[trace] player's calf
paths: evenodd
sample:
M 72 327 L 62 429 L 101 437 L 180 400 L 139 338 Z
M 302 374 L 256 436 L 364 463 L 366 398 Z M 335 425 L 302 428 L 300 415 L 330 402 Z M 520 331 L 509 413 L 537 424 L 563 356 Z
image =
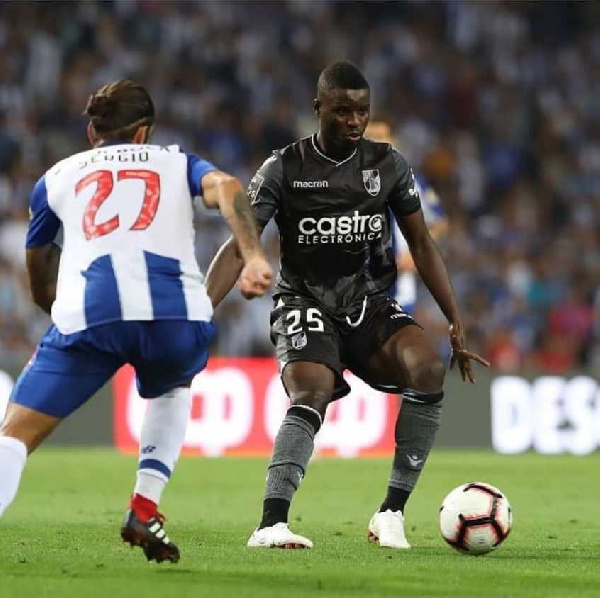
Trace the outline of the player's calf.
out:
M 431 450 L 439 427 L 443 393 L 426 393 L 408 389 L 404 390 L 402 407 L 397 419 L 395 429 L 395 438 L 396 446 L 387 493 L 379 511 L 372 519 L 369 527 L 370 537 L 382 546 L 394 548 L 411 548 L 404 535 L 403 516 L 406 503 L 416 485 Z
M 307 465 L 314 449 L 314 438 L 320 427 L 322 422 L 320 414 L 314 408 L 304 405 L 294 405 L 289 408 L 276 437 L 271 460 L 268 471 L 263 512 L 259 528 L 271 527 L 278 523 L 286 523 L 288 519 L 288 513 L 292 499 L 304 477 Z
M 0 517 L 14 500 L 18 489 L 21 477 L 27 458 L 27 450 L 25 444 L 19 440 L 11 437 L 4 436 L 0 436 Z
M 18 490 L 22 473 L 28 456 L 39 444 L 56 426 L 60 421 L 60 419 L 10 401 L 0 429 L 0 517 L 13 501 Z
M 163 527 L 164 518 L 157 510 L 164 489 L 169 480 L 181 450 L 191 406 L 191 396 L 188 387 L 177 387 L 162 395 L 149 401 L 145 416 L 140 439 L 140 453 L 136 484 L 129 508 L 126 514 L 121 530 L 122 539 L 133 546 L 140 546 L 149 561 L 154 560 L 160 562 L 168 560 L 176 564 L 180 557 L 178 547 L 169 540 Z

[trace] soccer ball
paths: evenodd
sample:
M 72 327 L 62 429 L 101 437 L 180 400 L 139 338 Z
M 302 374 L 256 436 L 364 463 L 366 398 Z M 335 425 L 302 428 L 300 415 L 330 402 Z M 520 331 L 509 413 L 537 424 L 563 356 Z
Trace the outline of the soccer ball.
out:
M 489 484 L 481 482 L 470 482 L 457 487 L 448 494 L 442 504 L 440 511 L 440 527 L 441 533 L 446 542 L 461 552 L 471 555 L 480 555 L 488 553 L 500 545 L 507 538 L 512 526 L 512 512 L 506 496 L 497 488 Z

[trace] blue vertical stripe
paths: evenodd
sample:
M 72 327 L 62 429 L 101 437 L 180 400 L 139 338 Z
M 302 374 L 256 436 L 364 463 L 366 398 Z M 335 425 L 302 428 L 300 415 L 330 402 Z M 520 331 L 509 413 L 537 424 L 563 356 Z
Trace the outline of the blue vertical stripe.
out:
M 86 323 L 87 327 L 113 321 L 122 320 L 122 311 L 117 283 L 110 254 L 98 258 L 91 263 L 87 270 L 81 273 L 86 279 L 84 303 Z
M 181 277 L 180 260 L 169 258 L 145 251 L 144 253 L 147 267 L 151 299 L 153 311 L 153 319 L 187 319 L 188 315 Z

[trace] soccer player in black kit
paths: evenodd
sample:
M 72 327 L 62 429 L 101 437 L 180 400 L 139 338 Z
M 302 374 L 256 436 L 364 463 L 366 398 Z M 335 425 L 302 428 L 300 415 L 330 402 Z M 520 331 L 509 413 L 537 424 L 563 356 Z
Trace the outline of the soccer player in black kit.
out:
M 417 270 L 448 320 L 452 355 L 450 367 L 456 362 L 464 380 L 474 381 L 470 359 L 488 365 L 486 361 L 466 349 L 461 319 L 443 260 L 425 225 L 412 172 L 405 160 L 391 145 L 362 138 L 370 113 L 370 86 L 356 65 L 343 61 L 330 65 L 320 74 L 314 109 L 319 121 L 319 132 L 274 152 L 252 179 L 248 192 L 261 228 L 274 216 L 280 232 L 281 264 L 271 318 L 271 334 L 281 368 L 283 385 L 292 401 L 276 438 L 268 472 L 262 519 L 247 543 L 251 547 L 312 548 L 312 541 L 289 530 L 287 521 L 291 500 L 303 478 L 329 403 L 348 394 L 349 388 L 341 374 L 348 368 L 376 389 L 403 395 L 403 403 L 395 428 L 396 449 L 386 497 L 368 525 L 370 539 L 390 548 L 410 548 L 404 533 L 404 507 L 426 461 L 439 426 L 445 368 L 426 333 L 388 294 L 397 274 L 390 229 L 390 209 L 409 245 Z M 208 270 L 207 290 L 216 306 L 235 284 L 242 266 L 234 241 L 229 240 L 221 249 Z

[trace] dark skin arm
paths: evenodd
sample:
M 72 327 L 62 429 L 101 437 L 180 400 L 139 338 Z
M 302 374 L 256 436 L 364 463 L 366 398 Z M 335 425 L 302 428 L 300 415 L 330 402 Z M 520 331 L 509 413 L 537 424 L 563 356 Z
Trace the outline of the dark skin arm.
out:
M 489 368 L 489 362 L 478 355 L 467 350 L 461 318 L 444 261 L 426 226 L 422 211 L 418 211 L 408 215 L 395 214 L 400 228 L 407 242 L 416 267 L 423 281 L 441 309 L 449 323 L 449 333 L 452 350 L 450 365 L 451 370 L 456 362 L 464 382 L 467 378 L 472 384 L 475 380 L 470 361 L 474 360 Z
M 239 277 L 243 267 L 243 263 L 236 242 L 232 236 L 227 242 L 223 244 L 213 259 L 209 267 L 205 281 L 207 292 L 212 302 L 213 308 L 217 307 L 234 286 Z
M 228 261 L 228 253 L 222 257 L 223 247 L 212 262 L 205 282 L 209 296 L 215 307 L 234 285 L 241 272 L 240 290 L 244 297 L 248 299 L 263 295 L 271 284 L 272 272 L 263 252 L 259 237 L 260 233 L 252 207 L 238 179 L 220 171 L 206 173 L 202 180 L 204 204 L 210 208 L 219 208 L 234 236 L 231 240 L 232 247 L 227 252 L 235 251 L 231 262 Z M 215 274 L 214 269 L 216 263 L 222 263 Z
M 41 247 L 26 249 L 26 263 L 29 279 L 30 288 L 33 299 L 36 304 L 49 315 L 56 296 L 56 288 L 61 252 L 61 248 L 57 245 L 52 243 Z

